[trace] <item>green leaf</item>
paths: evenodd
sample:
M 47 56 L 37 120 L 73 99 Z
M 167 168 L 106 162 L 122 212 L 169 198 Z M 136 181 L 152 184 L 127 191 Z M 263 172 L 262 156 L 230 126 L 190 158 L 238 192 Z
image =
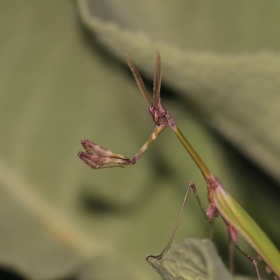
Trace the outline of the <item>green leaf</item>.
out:
M 216 252 L 214 245 L 208 240 L 184 239 L 180 243 L 171 246 L 161 259 L 149 258 L 148 261 L 153 268 L 157 271 L 164 280 L 171 280 L 180 279 L 185 280 L 198 279 L 217 280 L 221 279 L 226 280 L 226 279 L 231 280 L 233 278 L 224 266 Z

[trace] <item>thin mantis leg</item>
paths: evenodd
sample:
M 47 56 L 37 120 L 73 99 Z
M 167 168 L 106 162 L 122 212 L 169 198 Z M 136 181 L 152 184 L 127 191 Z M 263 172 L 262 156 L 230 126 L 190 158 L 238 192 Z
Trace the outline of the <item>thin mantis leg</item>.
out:
M 251 261 L 255 268 L 257 274 L 258 280 L 261 280 L 260 275 L 258 269 L 257 261 L 249 255 L 242 249 L 239 246 L 239 245 L 233 242 L 237 250 Z
M 210 227 L 209 238 L 212 242 L 214 239 L 214 221 L 213 219 L 210 223 Z
M 160 253 L 156 255 L 148 255 L 146 258 L 147 261 L 150 257 L 153 258 L 161 258 L 168 248 L 172 242 L 173 240 L 178 227 L 182 216 L 185 205 L 189 192 L 190 189 L 192 189 L 197 201 L 204 216 L 207 221 L 209 222 L 209 219 L 206 213 L 205 208 L 204 210 L 200 199 L 197 192 L 195 185 L 192 181 L 189 182 L 186 193 L 184 197 L 183 203 L 181 207 L 179 215 L 176 222 L 175 226 L 167 244 L 161 252 L 162 253 Z
M 167 126 L 165 125 L 160 125 L 156 127 L 151 135 L 142 147 L 135 156 L 134 156 L 129 160 L 129 164 L 131 165 L 136 163 L 144 152 L 161 133 Z
M 233 275 L 234 271 L 234 246 L 233 248 L 234 243 L 233 243 L 231 238 L 230 237 L 229 235 L 229 270 L 232 275 Z
M 210 223 L 210 229 L 209 238 L 212 242 L 213 241 L 214 235 L 214 220 L 209 219 L 208 215 L 207 217 L 207 212 L 203 206 L 201 202 L 200 198 L 197 192 L 195 184 L 191 181 L 190 183 L 194 194 L 201 210 L 204 217 L 207 222 Z
M 205 218 L 207 222 L 213 222 L 209 220 L 209 218 L 206 213 L 206 210 L 204 209 L 199 196 L 197 192 L 197 190 L 195 184 L 191 181 L 189 184 L 192 189 L 197 201 L 202 212 L 204 217 Z

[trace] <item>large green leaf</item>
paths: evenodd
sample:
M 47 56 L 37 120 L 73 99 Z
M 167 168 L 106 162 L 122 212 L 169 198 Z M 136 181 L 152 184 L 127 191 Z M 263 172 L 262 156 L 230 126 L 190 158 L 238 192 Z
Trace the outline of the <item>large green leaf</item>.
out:
M 205 185 L 198 170 L 170 131 L 164 132 L 133 167 L 93 171 L 77 158 L 77 152 L 81 149 L 80 138 L 85 137 L 109 149 L 129 157 L 135 154 L 153 130 L 152 120 L 125 62 L 122 51 L 128 52 L 145 78 L 151 83 L 156 49 L 161 53 L 163 70 L 163 103 L 213 171 L 279 245 L 279 230 L 277 226 L 279 207 L 277 193 L 268 187 L 276 185 L 267 177 L 262 177 L 238 152 L 243 153 L 274 178 L 278 179 L 279 146 L 277 124 L 277 104 L 279 61 L 278 55 L 279 39 L 272 31 L 279 28 L 278 2 L 263 5 L 261 1 L 255 1 L 253 5 L 215 1 L 210 5 L 200 4 L 196 1 L 178 1 L 178 5 L 151 1 L 132 2 L 94 1 L 49 1 L 41 2 L 29 0 L 23 1 L 10 0 L 0 2 L 0 127 L 1 131 L 0 160 L 0 264 L 3 270 L 11 270 L 28 279 L 156 279 L 157 275 L 145 262 L 145 255 L 163 248 L 173 227 L 189 180 L 194 180 L 205 206 L 207 202 Z M 176 239 L 187 237 L 203 238 L 208 236 L 208 228 L 194 200 L 191 196 Z M 222 223 L 217 223 L 216 235 L 221 244 L 215 242 L 223 256 L 227 243 L 226 231 Z M 236 255 L 239 271 L 255 273 L 251 263 L 242 256 Z M 207 127 L 206 123 L 219 132 L 220 137 Z M 256 205 L 261 205 L 265 211 L 256 211 Z M 254 15 L 259 13 L 263 18 L 261 22 Z M 267 52 L 253 53 L 265 48 Z
M 161 275 L 162 279 L 166 280 L 185 279 L 183 280 L 200 279 L 225 279 L 232 280 L 233 278 L 225 268 L 218 256 L 213 244 L 207 240 L 186 239 L 177 244 L 171 246 L 161 259 L 149 258 L 148 260 L 152 267 Z

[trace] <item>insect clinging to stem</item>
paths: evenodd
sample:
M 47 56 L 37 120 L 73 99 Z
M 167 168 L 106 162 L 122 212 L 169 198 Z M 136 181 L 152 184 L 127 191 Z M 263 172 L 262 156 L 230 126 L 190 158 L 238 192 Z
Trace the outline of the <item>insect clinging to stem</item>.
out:
M 267 271 L 273 272 L 275 280 L 280 279 L 280 255 L 279 251 L 264 232 L 231 195 L 227 191 L 218 178 L 216 178 L 191 145 L 179 128 L 176 122 L 170 115 L 167 109 L 162 105 L 160 96 L 161 80 L 161 61 L 160 56 L 157 52 L 156 59 L 153 86 L 153 97 L 151 98 L 137 69 L 129 55 L 125 53 L 128 65 L 130 68 L 142 95 L 150 104 L 149 111 L 156 126 L 152 134 L 136 155 L 129 159 L 121 155 L 112 152 L 104 148 L 85 139 L 82 140 L 82 144 L 86 152 L 79 152 L 79 157 L 88 165 L 94 169 L 99 169 L 107 167 L 123 167 L 126 165 L 134 165 L 149 146 L 165 128 L 170 127 L 194 161 L 200 170 L 207 184 L 209 204 L 207 210 L 202 212 L 209 223 L 219 215 L 223 218 L 231 240 L 237 249 L 239 251 L 251 261 L 255 268 L 259 280 L 261 279 L 258 268 L 257 261 L 252 257 L 245 253 L 238 245 L 238 234 L 240 234 L 251 246 L 257 253 L 260 258 L 266 263 Z M 164 253 L 171 243 L 177 229 L 190 188 L 192 190 L 202 211 L 203 209 L 194 183 L 190 182 L 186 192 L 179 216 L 169 241 L 160 254 L 156 255 L 150 255 L 146 258 L 160 258 Z M 233 270 L 231 266 L 230 270 Z

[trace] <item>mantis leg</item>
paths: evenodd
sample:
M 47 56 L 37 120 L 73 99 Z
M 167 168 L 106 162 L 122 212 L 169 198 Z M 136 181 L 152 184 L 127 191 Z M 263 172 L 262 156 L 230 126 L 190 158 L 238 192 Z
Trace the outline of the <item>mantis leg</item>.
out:
M 189 185 L 192 189 L 196 199 L 198 203 L 204 217 L 207 222 L 210 223 L 210 234 L 209 238 L 212 242 L 213 239 L 214 233 L 214 220 L 209 219 L 208 215 L 207 217 L 207 212 L 203 207 L 199 196 L 197 192 L 195 184 L 191 181 L 189 184 Z
M 203 207 L 199 196 L 197 192 L 195 184 L 191 181 L 190 180 L 189 187 L 193 188 L 192 189 L 196 199 L 203 214 L 203 215 L 205 218 L 207 222 L 211 222 L 208 217 L 206 213 L 206 211 Z
M 238 244 L 234 243 L 235 246 L 237 250 L 251 261 L 255 268 L 257 274 L 258 280 L 261 280 L 260 275 L 258 270 L 257 261 L 253 258 L 240 248 Z
M 150 257 L 153 258 L 161 258 L 162 256 L 166 251 L 172 242 L 178 227 L 181 219 L 184 208 L 189 192 L 190 189 L 192 189 L 198 203 L 201 209 L 206 220 L 209 222 L 209 219 L 207 215 L 205 210 L 204 210 L 200 199 L 197 193 L 197 191 L 195 185 L 192 181 L 190 181 L 184 198 L 182 206 L 174 228 L 169 240 L 167 244 L 161 252 L 162 253 L 160 253 L 156 255 L 148 255 L 146 258 L 147 261 Z
M 233 243 L 231 238 L 229 235 L 229 270 L 232 275 L 234 274 L 234 246 L 233 248 L 234 244 L 235 243 Z

